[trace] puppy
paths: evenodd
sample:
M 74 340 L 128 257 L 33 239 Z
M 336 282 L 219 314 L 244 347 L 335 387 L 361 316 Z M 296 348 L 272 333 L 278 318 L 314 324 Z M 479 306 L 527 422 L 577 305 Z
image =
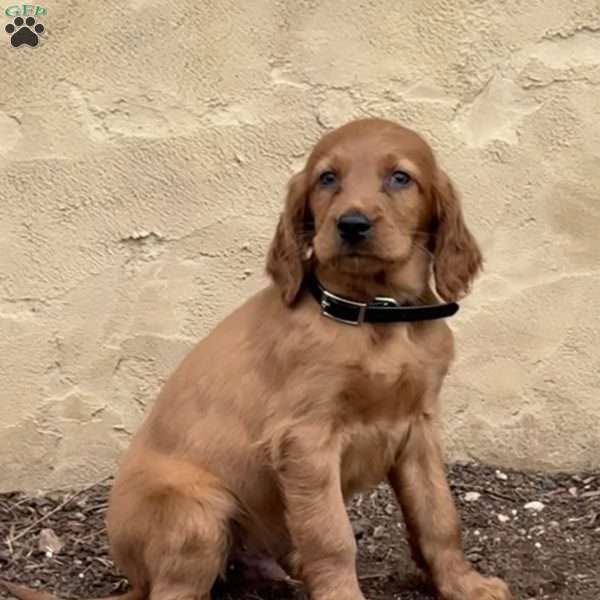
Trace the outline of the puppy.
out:
M 386 120 L 366 119 L 350 123 L 324 136 L 313 150 L 303 170 L 291 179 L 284 208 L 268 255 L 267 270 L 273 282 L 236 310 L 195 347 L 167 382 L 128 451 L 110 495 L 108 529 L 113 559 L 133 584 L 128 599 L 175 600 L 209 600 L 213 584 L 235 552 L 277 562 L 302 582 L 312 600 L 364 600 L 356 573 L 356 544 L 344 504 L 352 495 L 387 480 L 395 492 L 404 515 L 415 560 L 428 572 L 443 600 L 509 600 L 512 596 L 503 581 L 479 575 L 464 557 L 457 514 L 445 476 L 437 425 L 437 398 L 453 356 L 453 336 L 444 319 L 458 308 L 452 303 L 467 293 L 482 264 L 480 249 L 466 226 L 457 195 L 426 142 L 413 131 Z M 38 600 L 41 596 L 10 585 L 8 589 L 24 600 Z

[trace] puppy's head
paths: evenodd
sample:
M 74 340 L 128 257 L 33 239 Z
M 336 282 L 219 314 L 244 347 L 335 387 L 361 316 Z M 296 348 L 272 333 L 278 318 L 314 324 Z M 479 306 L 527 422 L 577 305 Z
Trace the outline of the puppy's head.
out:
M 471 282 L 480 270 L 482 260 L 478 246 L 465 224 L 458 198 L 449 179 L 437 166 L 431 149 L 423 139 L 412 131 L 394 123 L 378 119 L 366 119 L 352 122 L 325 135 L 314 148 L 304 169 L 290 180 L 285 208 L 269 252 L 267 270 L 282 292 L 284 300 L 290 305 L 296 297 L 306 272 L 317 263 L 344 276 L 393 277 L 395 273 L 420 273 L 419 277 L 427 281 L 432 266 L 437 292 L 447 301 L 458 299 L 468 293 Z M 413 282 L 406 284 L 426 286 L 428 281 Z

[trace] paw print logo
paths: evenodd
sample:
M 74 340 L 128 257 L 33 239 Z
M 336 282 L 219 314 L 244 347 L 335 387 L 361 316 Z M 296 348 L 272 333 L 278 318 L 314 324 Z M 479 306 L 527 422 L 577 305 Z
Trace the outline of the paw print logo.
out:
M 12 23 L 6 25 L 5 30 L 11 36 L 10 40 L 13 47 L 18 47 L 24 44 L 34 47 L 38 45 L 39 39 L 39 34 L 43 33 L 45 29 L 41 23 L 36 24 L 34 17 L 29 17 L 25 20 L 20 17 L 16 17 Z

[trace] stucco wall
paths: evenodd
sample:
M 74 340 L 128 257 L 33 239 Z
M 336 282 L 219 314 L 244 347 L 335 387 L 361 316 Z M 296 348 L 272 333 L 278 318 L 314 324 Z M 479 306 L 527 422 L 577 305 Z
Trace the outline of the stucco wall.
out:
M 468 219 L 487 254 L 486 272 L 454 322 L 460 355 L 444 393 L 449 455 L 523 467 L 568 468 L 600 465 L 600 325 L 600 6 L 597 0 L 458 1 L 184 1 L 75 2 L 66 0 L 45 2 L 43 42 L 36 48 L 11 48 L 2 24 L 0 109 L 0 490 L 57 487 L 93 481 L 109 474 L 163 380 L 194 341 L 263 283 L 263 256 L 281 206 L 285 182 L 322 131 L 359 115 L 380 115 L 409 124 L 428 136 L 461 191 Z

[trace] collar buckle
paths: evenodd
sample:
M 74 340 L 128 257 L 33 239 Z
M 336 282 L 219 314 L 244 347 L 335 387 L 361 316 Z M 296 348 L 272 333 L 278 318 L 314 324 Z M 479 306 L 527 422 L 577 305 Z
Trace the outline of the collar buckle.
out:
M 391 307 L 397 307 L 401 306 L 399 302 L 394 298 L 390 297 L 375 297 L 373 303 L 374 306 L 386 308 Z
M 338 322 L 357 326 L 364 322 L 366 311 L 368 304 L 363 302 L 356 302 L 346 298 L 342 298 L 323 289 L 320 304 L 322 315 Z M 331 307 L 332 303 L 340 304 L 349 309 L 356 311 L 356 319 L 342 318 L 332 314 L 327 310 Z M 392 300 L 387 298 L 384 300 Z

